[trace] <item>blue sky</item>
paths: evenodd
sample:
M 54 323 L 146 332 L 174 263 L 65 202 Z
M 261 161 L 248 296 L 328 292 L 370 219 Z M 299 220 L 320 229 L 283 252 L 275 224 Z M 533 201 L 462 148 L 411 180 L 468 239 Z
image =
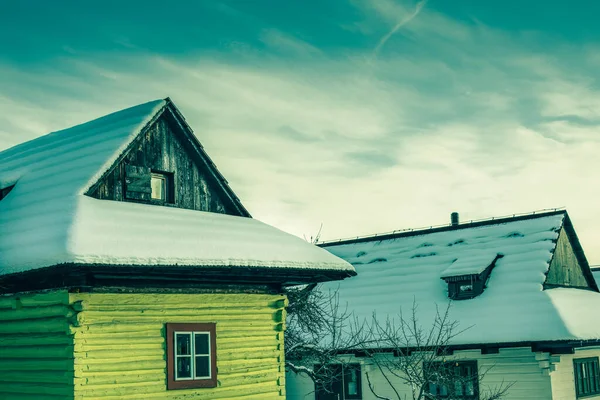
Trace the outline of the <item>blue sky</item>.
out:
M 463 220 L 489 217 L 564 206 L 569 210 L 591 263 L 600 264 L 600 209 L 595 205 L 600 194 L 596 171 L 600 171 L 600 28 L 595 20 L 600 13 L 600 2 L 582 0 L 572 7 L 556 1 L 397 0 L 181 1 L 171 4 L 154 1 L 25 1 L 0 3 L 0 149 L 137 103 L 168 96 L 176 102 L 213 159 L 254 216 L 299 236 L 315 234 L 322 222 L 324 240 L 448 222 L 450 211 L 459 211 Z

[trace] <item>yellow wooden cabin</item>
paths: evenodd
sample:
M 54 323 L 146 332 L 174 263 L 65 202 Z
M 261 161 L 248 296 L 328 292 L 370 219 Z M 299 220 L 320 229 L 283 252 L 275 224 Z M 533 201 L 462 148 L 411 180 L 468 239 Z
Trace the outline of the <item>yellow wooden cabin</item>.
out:
M 0 398 L 4 400 L 81 399 L 276 399 L 285 398 L 284 343 L 286 296 L 282 293 L 285 285 L 338 280 L 355 274 L 352 266 L 322 249 L 251 218 L 207 154 L 173 103 L 168 99 L 143 104 L 0 151 Z

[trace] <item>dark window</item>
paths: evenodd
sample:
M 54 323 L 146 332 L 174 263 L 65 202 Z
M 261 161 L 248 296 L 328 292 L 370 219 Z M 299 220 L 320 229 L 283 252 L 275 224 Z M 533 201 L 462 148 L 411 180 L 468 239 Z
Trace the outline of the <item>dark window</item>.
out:
M 449 297 L 454 300 L 469 299 L 474 297 L 482 293 L 484 288 L 484 285 L 479 276 L 475 275 L 468 276 L 459 278 L 447 278 L 448 283 Z
M 217 380 L 216 357 L 216 325 L 212 323 L 179 323 L 175 324 L 167 323 L 166 328 L 167 358 L 167 389 L 209 388 L 216 387 Z
M 9 192 L 13 189 L 14 185 L 4 188 L 0 188 L 0 200 L 1 200 L 7 196 Z
M 434 362 L 426 364 L 423 371 L 428 383 L 427 389 L 428 393 L 436 398 L 445 398 L 474 400 L 479 399 L 478 389 L 478 370 L 476 361 L 457 361 L 453 362 Z
M 597 357 L 593 358 L 573 359 L 574 367 L 574 374 L 577 398 L 594 395 L 600 393 L 599 364 L 599 359 Z
M 321 370 L 327 370 L 327 376 L 331 376 L 326 382 L 315 385 L 315 400 L 362 400 L 362 394 L 361 368 L 360 364 L 329 364 L 327 365 L 317 365 L 314 369 Z

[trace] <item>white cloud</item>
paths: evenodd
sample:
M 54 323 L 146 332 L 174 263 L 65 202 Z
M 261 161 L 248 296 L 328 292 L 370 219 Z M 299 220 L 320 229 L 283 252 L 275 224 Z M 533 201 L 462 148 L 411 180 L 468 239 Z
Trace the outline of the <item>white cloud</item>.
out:
M 596 201 L 600 193 L 594 172 L 600 169 L 597 114 L 600 103 L 600 94 L 583 68 L 576 70 L 554 61 L 556 55 L 532 54 L 517 38 L 479 25 L 467 26 L 428 9 L 405 26 L 407 35 L 412 35 L 427 52 L 403 55 L 390 40 L 386 45 L 386 57 L 370 64 L 371 49 L 333 59 L 308 43 L 278 31 L 263 31 L 262 41 L 272 48 L 297 55 L 292 63 L 251 52 L 245 53 L 245 64 L 227 63 L 222 58 L 203 56 L 180 61 L 147 54 L 129 58 L 65 59 L 62 69 L 28 72 L 1 66 L 0 104 L 5 120 L 0 126 L 0 148 L 122 108 L 160 97 L 172 96 L 206 149 L 254 216 L 300 236 L 314 234 L 322 221 L 324 240 L 449 222 L 449 212 L 460 211 L 463 220 L 567 205 L 591 262 L 600 262 L 600 250 L 593 245 L 600 236 L 594 229 L 600 222 Z M 376 40 L 395 27 L 399 12 L 411 9 L 388 0 L 373 0 L 360 3 L 367 14 L 360 26 Z M 579 49 L 568 48 L 571 56 L 577 58 Z
M 422 9 L 426 4 L 428 0 L 421 0 L 416 3 L 414 11 L 407 15 L 403 15 L 388 33 L 385 34 L 379 41 L 373 52 L 374 56 L 376 56 L 385 44 L 398 30 L 412 21 L 420 13 Z
M 315 56 L 324 54 L 319 49 L 307 42 L 287 34 L 276 29 L 264 29 L 260 36 L 260 40 L 269 47 L 283 52 L 284 53 L 302 56 Z

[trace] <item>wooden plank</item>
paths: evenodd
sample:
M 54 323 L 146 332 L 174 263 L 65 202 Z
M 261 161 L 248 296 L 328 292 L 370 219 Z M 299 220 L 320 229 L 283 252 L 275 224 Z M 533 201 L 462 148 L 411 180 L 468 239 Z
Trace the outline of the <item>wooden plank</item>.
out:
M 223 213 L 246 216 L 247 213 L 240 212 L 235 205 L 230 204 L 229 196 L 214 178 L 214 172 L 210 170 L 214 165 L 207 166 L 201 159 L 194 148 L 190 146 L 179 126 L 170 122 L 167 118 L 161 117 L 131 144 L 121 162 L 113 167 L 112 171 L 105 175 L 88 194 L 93 197 L 118 201 L 127 200 L 146 202 L 151 202 L 151 171 L 163 171 L 170 174 L 170 181 L 167 186 L 169 205 L 180 208 Z
M 275 333 L 276 320 L 282 317 L 281 308 L 285 303 L 285 297 L 279 294 L 221 293 L 182 294 L 134 293 L 70 293 L 71 302 L 80 302 L 82 310 L 79 314 L 84 326 L 75 329 L 75 398 L 115 399 L 120 398 L 156 399 L 165 398 L 176 393 L 167 392 L 165 382 L 165 340 L 164 323 L 171 321 L 184 322 L 217 321 L 217 359 L 219 386 L 211 389 L 191 389 L 185 392 L 191 397 L 201 399 L 220 399 L 253 398 L 260 399 L 279 398 L 284 367 L 281 355 L 283 336 Z M 241 310 L 235 307 L 241 304 L 245 305 Z
M 144 183 L 145 184 L 142 184 L 138 182 L 131 182 L 128 180 L 130 179 L 126 180 L 127 185 L 126 189 L 128 193 L 130 192 L 145 193 L 150 194 L 152 193 L 152 189 Z
M 126 165 L 125 168 L 126 177 L 136 179 L 150 179 L 151 175 L 151 169 L 148 167 L 132 165 Z
M 134 200 L 146 201 L 150 201 L 152 192 L 151 185 L 151 170 L 149 167 L 145 167 L 132 165 L 126 165 L 125 168 L 126 179 L 125 177 L 126 194 L 126 198 Z

